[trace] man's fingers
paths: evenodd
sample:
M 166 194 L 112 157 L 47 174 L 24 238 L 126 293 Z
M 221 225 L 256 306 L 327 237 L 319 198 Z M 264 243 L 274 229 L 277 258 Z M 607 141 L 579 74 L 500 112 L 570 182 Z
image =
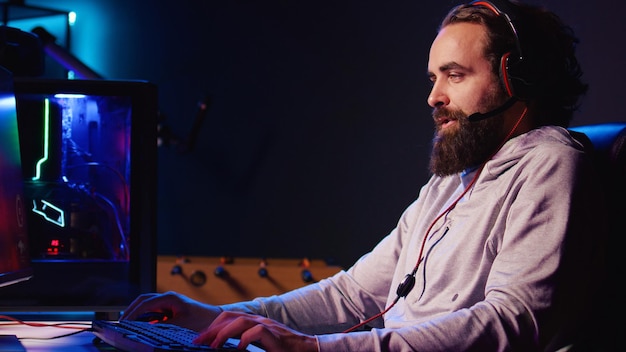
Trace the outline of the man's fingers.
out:
M 277 346 L 274 335 L 263 325 L 257 324 L 249 329 L 242 333 L 240 338 L 240 342 L 237 348 L 240 349 L 245 349 L 250 344 L 257 342 L 261 344 L 265 350 L 274 350 Z

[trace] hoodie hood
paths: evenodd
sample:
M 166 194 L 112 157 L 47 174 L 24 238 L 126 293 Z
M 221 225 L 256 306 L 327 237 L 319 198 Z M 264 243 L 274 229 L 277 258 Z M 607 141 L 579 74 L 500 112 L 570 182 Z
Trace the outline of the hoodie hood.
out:
M 532 150 L 538 149 L 546 153 L 554 152 L 554 148 L 572 148 L 583 152 L 585 148 L 583 144 L 574 138 L 566 128 L 555 126 L 542 126 L 508 140 L 496 154 L 486 164 L 482 173 L 485 180 L 496 178 L 517 163 Z

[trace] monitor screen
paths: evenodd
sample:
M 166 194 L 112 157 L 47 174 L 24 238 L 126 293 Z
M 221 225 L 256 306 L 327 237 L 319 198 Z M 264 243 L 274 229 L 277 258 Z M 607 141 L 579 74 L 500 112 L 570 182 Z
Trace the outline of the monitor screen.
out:
M 107 313 L 118 313 L 140 293 L 154 291 L 156 284 L 156 169 L 157 91 L 155 85 L 141 81 L 28 79 L 16 78 L 14 83 L 21 143 L 22 168 L 31 260 L 35 276 L 27 284 L 0 293 L 0 310 L 88 311 Z
M 27 225 L 25 218 L 25 213 L 23 193 L 23 184 L 18 127 L 16 115 L 16 102 L 13 89 L 13 78 L 10 72 L 0 66 L 0 215 L 0 286 L 6 286 L 32 278 L 32 268 L 30 263 L 28 246 Z

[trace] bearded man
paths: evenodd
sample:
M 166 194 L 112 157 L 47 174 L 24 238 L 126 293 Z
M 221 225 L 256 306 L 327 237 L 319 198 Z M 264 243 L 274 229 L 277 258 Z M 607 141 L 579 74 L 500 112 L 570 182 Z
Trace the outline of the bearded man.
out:
M 586 289 L 593 287 L 593 244 L 587 234 L 603 235 L 602 204 L 589 157 L 567 128 L 580 97 L 586 90 L 574 52 L 576 38 L 555 14 L 541 8 L 505 1 L 476 1 L 453 8 L 443 21 L 429 52 L 428 75 L 433 87 L 426 101 L 432 108 L 435 131 L 430 168 L 433 175 L 401 217 L 393 230 L 350 268 L 322 281 L 280 295 L 214 307 L 174 293 L 141 295 L 131 304 L 122 319 L 133 319 L 147 311 L 167 311 L 172 317 L 167 321 L 200 331 L 196 342 L 220 347 L 228 338 L 238 337 L 242 349 L 252 342 L 268 351 L 331 352 L 346 351 L 522 351 L 555 350 L 574 344 L 576 323 L 587 296 Z

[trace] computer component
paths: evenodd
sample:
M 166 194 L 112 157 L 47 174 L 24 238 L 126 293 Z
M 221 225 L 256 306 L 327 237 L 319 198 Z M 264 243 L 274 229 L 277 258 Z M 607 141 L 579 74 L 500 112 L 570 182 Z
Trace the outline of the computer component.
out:
M 220 348 L 211 348 L 210 346 L 193 344 L 192 341 L 198 334 L 198 332 L 175 325 L 164 323 L 153 323 L 142 321 L 112 321 L 96 320 L 92 322 L 92 328 L 95 335 L 103 341 L 123 351 L 134 352 L 172 352 L 195 351 L 215 352 L 222 351 L 241 351 L 237 349 L 238 340 L 231 338 Z M 260 348 L 251 345 L 245 350 L 251 352 L 264 352 Z
M 24 193 L 16 102 L 13 85 L 13 73 L 0 66 L 0 290 L 6 289 L 11 285 L 23 282 L 32 278 L 33 272 L 30 260 L 30 256 L 24 200 Z M 5 351 L 25 351 L 24 347 L 15 335 L 1 334 L 0 339 L 0 350 Z
M 0 66 L 0 200 L 0 286 L 6 286 L 30 279 L 32 275 L 32 268 L 30 262 L 30 254 L 28 248 L 28 240 L 23 191 L 23 182 L 15 97 L 13 87 L 12 73 Z
M 16 78 L 14 84 L 21 149 L 22 167 L 31 262 L 35 275 L 29 282 L 0 291 L 0 311 L 92 312 L 115 317 L 139 294 L 156 290 L 156 175 L 157 89 L 153 84 L 143 81 L 75 80 Z

